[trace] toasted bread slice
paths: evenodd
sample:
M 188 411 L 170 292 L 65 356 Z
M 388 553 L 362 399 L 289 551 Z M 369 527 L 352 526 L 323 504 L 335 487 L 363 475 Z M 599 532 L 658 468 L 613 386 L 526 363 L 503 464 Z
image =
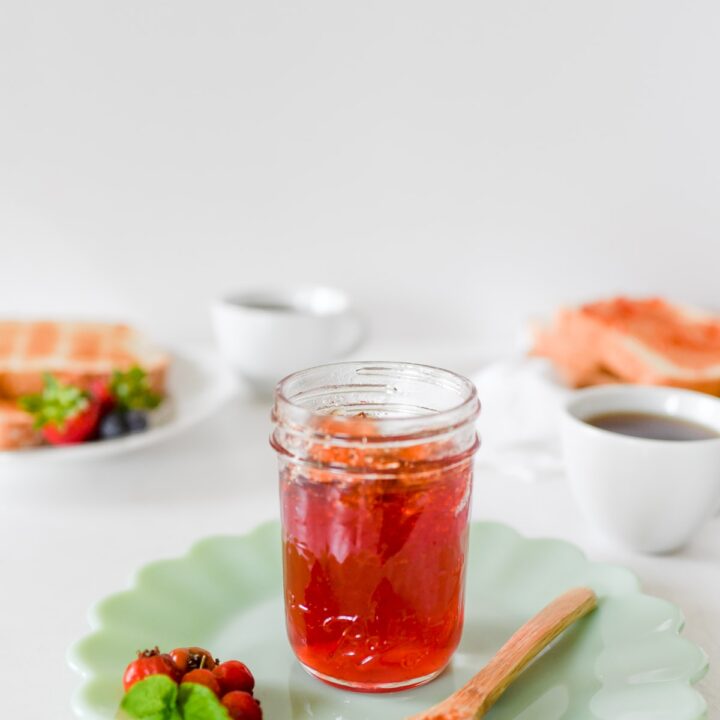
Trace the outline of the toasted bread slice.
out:
M 550 358 L 568 383 L 576 387 L 596 383 L 598 375 L 609 374 L 622 382 L 676 386 L 720 395 L 720 317 L 673 305 L 659 298 L 636 300 L 620 297 L 561 311 L 551 326 L 538 331 L 533 353 Z
M 27 413 L 17 407 L 16 401 L 0 400 L 0 450 L 11 450 L 34 446 L 40 444 L 42 440 L 40 432 L 34 429 L 32 417 Z
M 86 387 L 97 379 L 108 378 L 115 369 L 124 370 L 135 365 L 142 367 L 147 373 L 152 387 L 157 392 L 164 393 L 169 357 L 155 347 L 143 336 L 128 326 L 120 324 L 54 322 L 45 321 L 27 322 L 0 321 L 0 397 L 12 399 L 42 390 L 42 373 L 49 372 L 64 381 Z

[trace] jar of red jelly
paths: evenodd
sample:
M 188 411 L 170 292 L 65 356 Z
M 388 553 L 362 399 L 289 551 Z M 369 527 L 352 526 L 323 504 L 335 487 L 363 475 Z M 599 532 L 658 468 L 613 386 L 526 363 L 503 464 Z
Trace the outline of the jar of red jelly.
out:
M 273 415 L 275 425 L 271 443 L 278 453 L 283 536 L 284 586 L 287 630 L 291 646 L 304 668 L 324 682 L 358 691 L 379 692 L 404 689 L 426 683 L 444 670 L 458 644 L 463 626 L 464 576 L 474 455 L 479 445 L 475 427 L 480 405 L 472 382 L 447 370 L 406 363 L 352 362 L 307 369 L 287 377 L 277 386 Z

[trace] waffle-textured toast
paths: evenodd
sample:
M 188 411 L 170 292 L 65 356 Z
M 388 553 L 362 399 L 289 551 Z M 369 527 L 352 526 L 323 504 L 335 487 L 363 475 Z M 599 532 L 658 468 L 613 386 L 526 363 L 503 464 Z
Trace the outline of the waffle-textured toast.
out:
M 42 373 L 51 372 L 63 381 L 86 386 L 95 379 L 108 378 L 114 369 L 126 369 L 137 364 L 147 372 L 153 389 L 163 393 L 168 362 L 168 356 L 156 348 L 143 336 L 128 326 L 120 324 L 37 322 L 0 322 L 0 397 L 13 399 L 25 394 L 42 390 Z
M 560 311 L 551 325 L 537 332 L 533 354 L 548 357 L 568 383 L 575 387 L 597 384 L 600 377 L 605 382 L 613 378 L 620 382 L 657 385 L 670 385 L 720 395 L 720 317 L 673 305 L 660 298 L 632 299 L 618 297 Z
M 155 347 L 142 335 L 127 325 L 98 323 L 37 321 L 32 322 L 0 321 L 0 449 L 24 447 L 38 443 L 38 434 L 33 431 L 30 416 L 17 409 L 17 398 L 23 395 L 41 391 L 43 384 L 43 373 L 50 372 L 62 381 L 88 388 L 93 381 L 109 378 L 113 370 L 125 370 L 136 365 L 146 370 L 151 387 L 158 393 L 164 394 L 169 357 Z

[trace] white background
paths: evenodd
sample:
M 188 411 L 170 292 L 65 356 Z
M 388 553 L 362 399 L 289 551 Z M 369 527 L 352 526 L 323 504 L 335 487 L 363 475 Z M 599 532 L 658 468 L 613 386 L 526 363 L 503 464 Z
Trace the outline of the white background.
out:
M 720 4 L 712 0 L 494 0 L 467 2 L 215 0 L 0 0 L 0 315 L 41 314 L 116 316 L 143 326 L 162 340 L 207 338 L 207 303 L 221 291 L 269 282 L 326 282 L 346 288 L 372 323 L 376 348 L 400 347 L 413 360 L 420 345 L 454 349 L 471 372 L 473 358 L 508 349 L 524 320 L 566 302 L 613 292 L 661 293 L 683 301 L 720 309 Z M 181 554 L 200 535 L 241 530 L 275 513 L 273 457 L 265 445 L 265 407 L 244 416 L 237 407 L 194 436 L 108 465 L 0 478 L 0 640 L 12 649 L 0 663 L 6 708 L 13 717 L 70 717 L 67 703 L 77 680 L 64 665 L 65 646 L 87 630 L 85 611 L 92 602 L 123 587 L 131 571 L 158 556 Z M 638 572 L 646 589 L 680 604 L 688 615 L 687 635 L 708 648 L 715 665 L 701 687 L 718 716 L 717 520 L 680 557 L 646 558 L 607 552 L 588 535 L 562 485 L 532 487 L 488 480 L 478 485 L 476 516 L 506 520 L 527 534 L 560 534 L 582 545 L 594 558 L 624 563 Z M 34 668 L 49 681 L 43 688 L 21 668 Z
M 496 0 L 457 2 L 234 0 L 3 0 L 0 9 L 0 312 L 108 314 L 133 320 L 170 337 L 206 336 L 206 302 L 216 294 L 242 285 L 292 281 L 321 281 L 344 286 L 372 319 L 376 334 L 509 347 L 521 320 L 564 301 L 617 291 L 663 293 L 690 303 L 720 308 L 720 92 L 720 5 L 714 0 Z

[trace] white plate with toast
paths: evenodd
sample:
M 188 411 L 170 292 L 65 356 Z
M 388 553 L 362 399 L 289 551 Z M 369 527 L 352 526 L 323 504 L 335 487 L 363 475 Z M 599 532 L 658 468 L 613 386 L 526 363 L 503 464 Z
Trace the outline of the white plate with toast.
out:
M 208 417 L 236 392 L 237 383 L 234 377 L 215 355 L 206 351 L 186 348 L 170 350 L 167 354 L 168 363 L 165 372 L 165 399 L 160 407 L 150 414 L 150 423 L 147 430 L 113 439 L 97 440 L 74 445 L 58 446 L 45 445 L 16 449 L 0 450 L 0 466 L 23 465 L 61 461 L 82 461 L 102 458 L 142 448 L 159 442 L 182 431 Z

